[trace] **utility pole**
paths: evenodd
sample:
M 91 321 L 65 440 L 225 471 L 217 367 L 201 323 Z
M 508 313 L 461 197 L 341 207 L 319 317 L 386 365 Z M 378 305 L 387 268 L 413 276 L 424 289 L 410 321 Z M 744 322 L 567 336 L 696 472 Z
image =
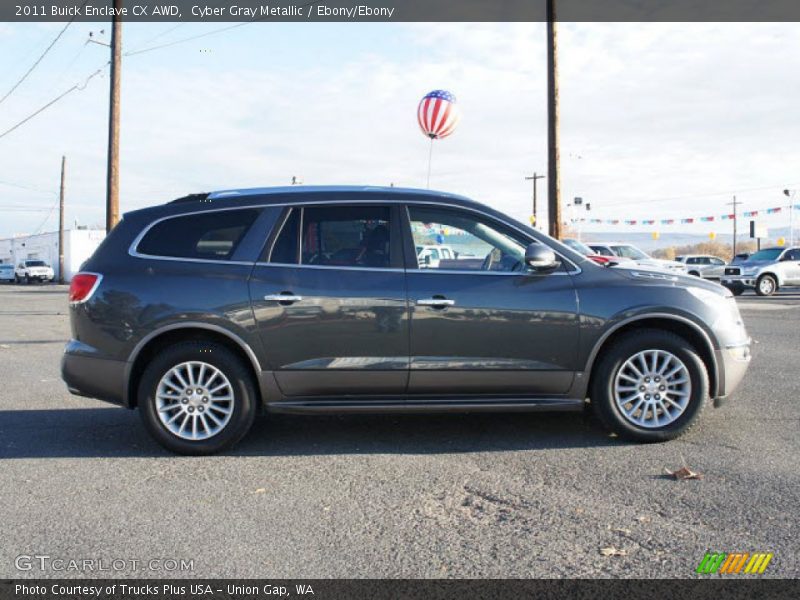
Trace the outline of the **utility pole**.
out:
M 66 158 L 62 155 L 60 185 L 59 208 L 59 224 L 58 247 L 58 258 L 59 282 L 64 284 L 64 234 L 65 200 L 65 168 Z
M 557 54 L 557 30 L 555 0 L 547 0 L 546 8 L 547 12 L 547 57 L 548 79 L 548 202 L 549 234 L 556 239 L 561 239 L 560 171 L 559 164 L 559 112 L 558 89 Z
M 532 211 L 533 221 L 532 225 L 536 228 L 537 222 L 537 183 L 538 179 L 542 179 L 546 177 L 543 175 L 538 175 L 535 171 L 532 176 L 526 176 L 525 179 L 533 182 L 532 187 L 533 187 L 532 204 Z
M 110 232 L 119 220 L 119 157 L 120 95 L 122 28 L 122 23 L 118 15 L 121 11 L 123 0 L 114 0 L 115 15 L 112 24 L 109 111 L 108 155 L 107 178 L 106 223 L 106 231 Z
M 737 208 L 742 202 L 737 201 L 735 194 L 733 197 L 733 201 L 727 204 L 733 206 L 733 256 L 735 257 L 736 253 L 737 239 L 737 227 L 738 213 Z

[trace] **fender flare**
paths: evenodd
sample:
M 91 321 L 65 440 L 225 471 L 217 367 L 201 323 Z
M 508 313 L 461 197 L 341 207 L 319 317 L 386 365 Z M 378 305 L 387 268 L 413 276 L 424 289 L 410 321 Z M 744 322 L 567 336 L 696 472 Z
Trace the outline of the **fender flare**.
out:
M 149 333 L 138 342 L 132 351 L 125 367 L 124 376 L 124 391 L 123 402 L 125 406 L 131 407 L 129 394 L 130 382 L 133 368 L 142 350 L 155 338 L 167 332 L 185 329 L 202 329 L 223 335 L 238 345 L 248 357 L 257 375 L 262 371 L 261 364 L 251 346 L 240 337 L 228 329 L 212 324 L 194 321 L 186 321 L 162 326 Z
M 714 389 L 708 390 L 713 398 L 719 385 L 719 366 L 716 352 L 719 348 L 705 330 L 693 320 L 683 316 L 671 313 L 655 312 L 649 312 L 632 316 L 624 319 L 610 327 L 597 341 L 593 347 L 587 360 L 585 372 L 590 377 L 600 350 L 607 340 L 615 333 L 624 327 L 637 321 L 652 319 L 674 320 L 688 326 L 700 336 L 704 343 L 708 355 L 711 361 L 709 374 L 714 382 Z

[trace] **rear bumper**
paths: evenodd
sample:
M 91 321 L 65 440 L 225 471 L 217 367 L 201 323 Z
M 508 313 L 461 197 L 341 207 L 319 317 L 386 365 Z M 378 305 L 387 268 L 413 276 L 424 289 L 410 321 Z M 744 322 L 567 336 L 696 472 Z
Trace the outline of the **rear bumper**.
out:
M 62 378 L 66 384 L 69 391 L 74 394 L 98 399 L 120 405 L 124 405 L 124 391 L 126 362 L 109 359 L 97 356 L 97 351 L 93 348 L 76 340 L 72 340 L 67 344 L 62 358 L 61 369 Z
M 726 346 L 726 347 L 715 352 L 718 366 L 718 381 L 716 399 L 723 399 L 733 393 L 740 383 L 744 376 L 749 366 L 751 358 L 750 349 L 750 342 L 749 338 L 747 341 L 740 344 Z

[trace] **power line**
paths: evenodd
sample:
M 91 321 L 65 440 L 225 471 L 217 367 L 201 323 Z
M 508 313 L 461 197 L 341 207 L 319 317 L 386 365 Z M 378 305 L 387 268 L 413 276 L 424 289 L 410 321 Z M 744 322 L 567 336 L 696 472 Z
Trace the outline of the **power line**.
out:
M 62 36 L 70 25 L 74 22 L 77 15 L 71 19 L 67 23 L 60 31 L 50 44 L 33 64 L 2 98 L 0 98 L 0 103 L 1 105 L 24 81 L 40 63 Z M 81 9 L 88 1 L 89 0 L 84 0 Z
M 61 198 L 57 198 L 55 202 L 50 209 L 46 217 L 32 235 L 38 235 L 42 230 L 52 215 L 55 209 L 59 204 Z
M 271 15 L 265 15 L 250 20 L 223 27 L 207 32 L 149 47 L 124 53 L 123 56 L 133 56 L 173 46 L 220 33 L 248 25 L 254 23 L 270 19 Z M 316 0 L 298 6 L 298 8 L 309 8 L 320 3 L 320 0 Z
M 0 134 L 0 140 L 36 116 L 74 91 L 82 91 L 93 78 L 105 70 L 109 63 L 107 63 L 91 74 L 81 83 L 76 84 L 16 124 Z
M 22 189 L 39 193 L 51 194 L 55 194 L 55 192 L 51 190 L 47 190 L 27 185 L 6 181 L 0 180 L 0 185 Z

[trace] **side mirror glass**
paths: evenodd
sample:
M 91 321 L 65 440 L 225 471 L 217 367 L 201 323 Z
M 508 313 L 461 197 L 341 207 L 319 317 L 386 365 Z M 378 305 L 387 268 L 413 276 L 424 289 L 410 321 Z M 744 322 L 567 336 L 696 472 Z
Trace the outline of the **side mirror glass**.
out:
M 532 270 L 540 272 L 552 270 L 558 267 L 560 263 L 555 254 L 551 249 L 543 244 L 536 243 L 532 243 L 526 248 L 525 257 L 525 262 Z

